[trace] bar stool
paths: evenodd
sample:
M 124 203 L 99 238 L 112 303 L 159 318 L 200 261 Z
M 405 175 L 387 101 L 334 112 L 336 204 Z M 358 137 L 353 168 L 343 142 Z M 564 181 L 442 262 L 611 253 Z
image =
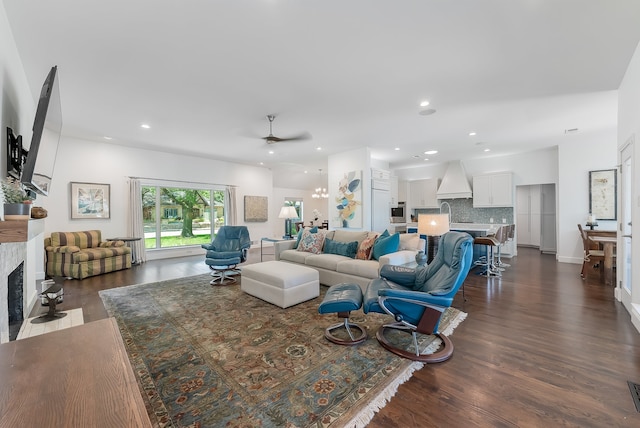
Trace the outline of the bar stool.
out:
M 496 232 L 496 238 L 499 242 L 497 249 L 497 259 L 495 263 L 498 269 L 505 270 L 503 269 L 510 266 L 511 264 L 503 263 L 501 259 L 501 247 L 506 244 L 509 239 L 512 230 L 514 225 L 502 225 Z
M 480 257 L 479 260 L 474 263 L 477 266 L 484 266 L 485 270 L 479 274 L 489 277 L 501 276 L 501 273 L 495 264 L 494 255 L 494 248 L 499 246 L 500 242 L 495 235 L 488 235 L 486 236 L 479 236 L 474 238 L 474 245 L 485 245 L 487 248 L 487 256 Z

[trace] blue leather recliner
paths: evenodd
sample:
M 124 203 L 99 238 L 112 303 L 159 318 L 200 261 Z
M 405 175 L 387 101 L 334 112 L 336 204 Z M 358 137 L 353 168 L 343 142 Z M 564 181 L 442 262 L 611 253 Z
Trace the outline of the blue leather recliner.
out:
M 246 226 L 221 226 L 213 241 L 209 244 L 203 244 L 202 248 L 206 249 L 205 262 L 211 269 L 213 278 L 210 284 L 213 285 L 219 284 L 224 285 L 226 280 L 231 280 L 227 283 L 236 283 L 234 276 L 240 271 L 236 266 L 246 260 L 249 247 L 250 248 L 251 242 L 248 230 Z
M 430 363 L 446 361 L 453 354 L 453 345 L 450 339 L 438 330 L 442 314 L 452 303 L 454 296 L 462 285 L 472 265 L 473 251 L 473 239 L 469 234 L 461 232 L 449 232 L 441 237 L 437 254 L 430 264 L 414 268 L 386 265 L 382 267 L 380 272 L 381 278 L 370 281 L 363 297 L 363 313 L 376 312 L 392 315 L 396 319 L 394 323 L 384 325 L 377 331 L 377 338 L 381 345 L 391 352 L 409 359 Z M 432 354 L 421 354 L 418 346 L 417 333 L 439 336 L 442 341 L 440 349 Z M 397 340 L 390 340 L 387 336 L 392 334 L 391 330 L 412 333 L 413 353 L 406 347 L 400 347 Z

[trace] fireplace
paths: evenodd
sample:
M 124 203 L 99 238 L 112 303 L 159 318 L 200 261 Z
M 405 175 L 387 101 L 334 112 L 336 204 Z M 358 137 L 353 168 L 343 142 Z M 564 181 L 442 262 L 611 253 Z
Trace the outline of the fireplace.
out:
M 24 318 L 23 307 L 23 300 L 24 268 L 24 262 L 22 262 L 8 275 L 7 290 L 8 317 L 9 327 L 9 340 L 15 340 L 18 334 Z
M 27 318 L 31 310 L 38 300 L 37 285 L 37 279 L 44 279 L 44 245 L 44 219 L 24 221 L 8 221 L 0 222 L 0 344 L 10 341 L 9 325 L 11 316 L 11 323 L 21 323 L 22 317 Z

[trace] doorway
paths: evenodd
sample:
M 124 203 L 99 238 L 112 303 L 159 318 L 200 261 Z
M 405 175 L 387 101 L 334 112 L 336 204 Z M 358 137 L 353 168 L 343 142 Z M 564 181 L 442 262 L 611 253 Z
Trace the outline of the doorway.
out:
M 619 246 L 617 257 L 617 277 L 616 296 L 623 304 L 629 313 L 633 313 L 632 308 L 634 300 L 634 296 L 632 284 L 632 271 L 631 267 L 632 257 L 632 247 L 631 243 L 632 237 L 633 199 L 633 165 L 634 137 L 632 136 L 625 144 L 620 153 L 621 166 L 620 171 L 620 220 L 619 229 L 621 232 L 618 241 Z
M 516 229 L 518 245 L 538 248 L 541 252 L 555 254 L 557 250 L 556 231 L 556 197 L 555 184 L 540 184 L 536 185 L 525 185 L 516 187 Z

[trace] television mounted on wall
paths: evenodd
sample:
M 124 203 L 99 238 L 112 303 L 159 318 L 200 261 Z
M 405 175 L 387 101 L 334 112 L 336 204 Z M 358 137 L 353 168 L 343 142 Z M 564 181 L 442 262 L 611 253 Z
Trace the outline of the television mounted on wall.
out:
M 20 181 L 29 190 L 46 196 L 49 192 L 62 128 L 62 117 L 57 70 L 57 66 L 53 66 L 45 80 L 41 90 L 36 112 L 34 119 L 32 139 L 28 149 L 23 167 Z

